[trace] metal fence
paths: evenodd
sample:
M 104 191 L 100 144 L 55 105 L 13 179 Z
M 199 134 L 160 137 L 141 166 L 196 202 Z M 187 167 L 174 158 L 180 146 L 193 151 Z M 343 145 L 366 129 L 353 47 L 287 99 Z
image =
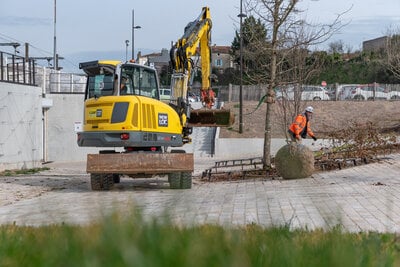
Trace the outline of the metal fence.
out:
M 0 51 L 0 81 L 14 83 L 30 85 L 36 85 L 35 72 L 35 60 L 31 59 L 4 52 Z
M 343 84 L 333 84 L 326 87 L 330 96 L 330 100 L 334 101 L 365 100 L 380 100 L 384 99 L 389 100 L 400 100 L 400 84 L 379 84 L 376 83 L 372 84 L 357 84 L 350 86 Z M 258 85 L 242 85 L 242 96 L 243 101 L 258 101 L 267 94 L 268 85 L 264 84 Z M 216 86 L 212 88 L 217 90 L 217 96 L 219 100 L 229 102 L 239 102 L 240 90 L 240 86 L 231 84 L 228 86 Z M 369 91 L 364 89 L 369 88 Z M 384 97 L 380 96 L 384 95 Z
M 55 70 L 43 67 L 37 67 L 37 71 L 36 75 L 37 79 L 37 85 L 42 87 L 44 92 L 50 94 L 56 94 L 60 93 L 65 94 L 81 94 L 85 92 L 85 87 L 87 78 L 84 74 L 68 73 L 64 73 L 60 71 L 55 71 Z

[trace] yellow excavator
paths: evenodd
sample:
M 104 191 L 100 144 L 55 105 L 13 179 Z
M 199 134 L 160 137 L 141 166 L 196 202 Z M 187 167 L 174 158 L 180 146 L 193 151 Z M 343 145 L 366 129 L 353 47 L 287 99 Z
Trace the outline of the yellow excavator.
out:
M 158 76 L 154 68 L 129 61 L 123 62 L 111 60 L 84 62 L 78 66 L 87 74 L 87 81 L 85 93 L 83 129 L 77 133 L 77 144 L 82 147 L 100 147 L 105 149 L 96 154 L 87 154 L 87 171 L 90 175 L 91 185 L 92 190 L 110 190 L 115 183 L 119 183 L 121 175 L 126 175 L 132 177 L 151 177 L 155 175 L 168 175 L 168 180 L 172 189 L 180 188 L 185 189 L 191 188 L 194 165 L 193 154 L 177 148 L 191 142 L 192 127 L 213 127 L 228 126 L 233 123 L 233 117 L 229 110 L 211 109 L 214 104 L 214 99 L 210 84 L 210 65 L 211 61 L 210 44 L 211 21 L 208 8 L 204 7 L 198 19 L 188 25 L 185 29 L 185 34 L 174 46 L 171 50 L 171 58 L 174 69 L 171 85 L 172 96 L 170 102 L 166 103 L 160 100 Z M 204 108 L 193 110 L 188 99 L 188 90 L 190 90 L 190 80 L 193 67 L 191 58 L 199 47 L 201 52 L 203 85 L 201 92 Z

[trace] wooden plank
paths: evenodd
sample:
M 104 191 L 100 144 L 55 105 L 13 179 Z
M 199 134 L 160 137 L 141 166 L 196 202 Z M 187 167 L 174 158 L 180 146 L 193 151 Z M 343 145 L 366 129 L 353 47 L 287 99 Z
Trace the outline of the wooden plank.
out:
M 131 174 L 160 174 L 178 172 L 193 172 L 194 168 L 194 158 L 192 153 L 116 153 L 112 154 L 87 154 L 87 173 L 108 173 Z

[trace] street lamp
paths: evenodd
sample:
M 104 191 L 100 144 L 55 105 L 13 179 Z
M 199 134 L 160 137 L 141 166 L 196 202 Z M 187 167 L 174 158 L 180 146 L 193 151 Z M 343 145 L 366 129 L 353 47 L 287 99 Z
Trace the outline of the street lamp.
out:
M 58 62 L 56 58 L 57 57 L 56 40 L 56 16 L 57 12 L 56 11 L 56 0 L 54 0 L 54 28 L 53 45 L 53 68 L 54 70 L 58 70 Z
M 21 46 L 20 45 L 20 43 L 15 42 L 11 42 L 9 43 L 0 43 L 0 46 L 10 46 L 14 47 L 14 54 L 20 53 L 19 52 L 18 50 L 17 52 L 17 47 Z
M 127 62 L 128 52 L 129 40 L 125 40 L 126 48 L 126 60 Z
M 242 11 L 242 0 L 240 0 L 240 13 L 238 16 L 240 19 L 240 81 L 239 100 L 239 133 L 243 133 L 243 92 L 242 94 L 243 88 L 242 89 L 243 84 L 243 46 L 242 19 L 247 16 Z
M 140 26 L 135 26 L 134 19 L 134 9 L 132 9 L 132 41 L 131 39 L 132 43 L 132 59 L 135 59 L 134 52 L 134 31 L 135 29 L 139 29 L 142 27 Z

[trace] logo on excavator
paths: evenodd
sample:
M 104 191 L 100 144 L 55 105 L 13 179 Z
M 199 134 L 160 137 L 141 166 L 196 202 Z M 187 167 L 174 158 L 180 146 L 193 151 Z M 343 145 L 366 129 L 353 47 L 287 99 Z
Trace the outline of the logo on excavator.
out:
M 164 113 L 159 113 L 158 116 L 158 126 L 163 127 L 168 127 L 168 114 Z
M 102 109 L 97 109 L 96 112 L 96 117 L 102 117 Z

